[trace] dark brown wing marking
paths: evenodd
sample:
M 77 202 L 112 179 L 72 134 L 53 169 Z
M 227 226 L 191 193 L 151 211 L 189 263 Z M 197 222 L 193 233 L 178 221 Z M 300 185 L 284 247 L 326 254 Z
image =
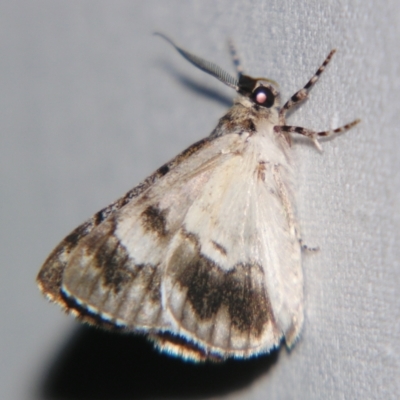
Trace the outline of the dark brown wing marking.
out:
M 110 218 L 103 225 L 92 232 L 92 234 L 83 239 L 64 271 L 60 292 L 66 306 L 71 308 L 80 317 L 84 318 L 89 315 L 97 323 L 102 320 L 106 322 L 113 322 L 128 327 L 134 325 L 136 316 L 140 314 L 147 303 L 154 309 L 160 310 L 161 291 L 160 293 L 161 277 L 158 265 L 144 264 L 136 264 L 115 234 L 116 223 L 114 218 Z M 133 303 L 129 294 L 138 292 L 142 293 L 140 298 Z
M 208 320 L 214 318 L 222 306 L 227 308 L 233 327 L 240 332 L 250 334 L 256 337 L 261 336 L 267 323 L 274 320 L 270 303 L 263 282 L 263 271 L 261 266 L 256 263 L 238 263 L 228 271 L 223 270 L 211 260 L 200 253 L 197 236 L 187 233 L 187 237 L 197 251 L 190 251 L 187 241 L 180 245 L 175 251 L 171 259 L 168 273 L 172 275 L 174 279 L 182 289 L 187 290 L 187 299 L 195 313 L 200 320 Z
M 142 224 L 144 228 L 147 232 L 152 232 L 156 233 L 159 237 L 164 237 L 168 235 L 166 224 L 166 218 L 167 210 L 161 210 L 155 205 L 150 205 L 143 211 L 141 215 L 142 219 Z

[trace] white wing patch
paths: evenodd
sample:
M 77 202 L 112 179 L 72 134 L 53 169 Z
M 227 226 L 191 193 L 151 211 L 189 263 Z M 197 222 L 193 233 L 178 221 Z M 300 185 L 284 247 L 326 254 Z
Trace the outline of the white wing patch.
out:
M 303 279 L 301 265 L 301 249 L 293 205 L 293 188 L 289 133 L 299 133 L 311 138 L 318 147 L 317 138 L 350 128 L 359 121 L 334 130 L 317 133 L 304 128 L 292 127 L 285 125 L 285 112 L 305 98 L 332 56 L 332 51 L 311 80 L 281 108 L 279 102 L 279 94 L 274 86 L 262 80 L 240 75 L 237 81 L 214 65 L 194 56 L 173 44 L 189 61 L 237 90 L 240 96 L 209 137 L 191 146 L 113 204 L 100 211 L 65 238 L 48 257 L 38 275 L 39 287 L 48 298 L 85 321 L 108 328 L 145 333 L 161 349 L 184 358 L 199 360 L 219 360 L 231 357 L 245 358 L 269 352 L 280 344 L 283 337 L 290 348 L 298 337 L 303 323 Z

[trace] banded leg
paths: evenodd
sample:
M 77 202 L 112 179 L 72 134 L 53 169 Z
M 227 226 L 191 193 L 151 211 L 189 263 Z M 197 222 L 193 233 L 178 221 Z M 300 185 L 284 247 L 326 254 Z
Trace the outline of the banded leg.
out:
M 228 40 L 230 41 L 228 43 L 231 56 L 234 66 L 238 76 L 242 75 L 244 72 L 244 70 L 239 56 L 236 48 L 232 40 Z
M 301 250 L 307 252 L 318 252 L 320 250 L 319 247 L 320 246 L 312 247 L 307 246 L 309 245 L 304 244 L 303 240 L 300 237 L 299 241 L 300 247 L 301 245 Z
M 331 60 L 332 57 L 336 51 L 334 48 L 328 55 L 324 62 L 319 68 L 314 75 L 303 88 L 296 92 L 285 104 L 281 109 L 279 115 L 280 119 L 280 123 L 283 124 L 285 120 L 286 113 L 293 107 L 303 100 L 307 99 L 309 92 L 314 85 L 318 80 L 320 76 L 325 69 L 328 64 Z
M 303 135 L 311 139 L 318 150 L 323 151 L 318 141 L 318 137 L 328 137 L 340 133 L 344 132 L 350 129 L 360 122 L 360 118 L 356 120 L 339 128 L 318 132 L 314 131 L 306 128 L 293 126 L 284 125 L 278 126 L 274 126 L 274 131 L 280 133 L 278 132 L 287 133 L 295 133 Z

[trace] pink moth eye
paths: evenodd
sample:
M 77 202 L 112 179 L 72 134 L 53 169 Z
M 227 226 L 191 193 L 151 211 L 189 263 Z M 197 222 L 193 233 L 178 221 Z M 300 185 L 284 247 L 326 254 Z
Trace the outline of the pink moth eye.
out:
M 275 97 L 271 90 L 268 87 L 260 86 L 254 90 L 251 97 L 254 102 L 258 105 L 268 108 L 272 107 L 275 101 Z

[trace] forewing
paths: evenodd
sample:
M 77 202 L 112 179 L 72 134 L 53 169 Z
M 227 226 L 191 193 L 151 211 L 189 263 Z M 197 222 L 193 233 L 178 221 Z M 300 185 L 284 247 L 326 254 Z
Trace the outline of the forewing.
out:
M 169 163 L 165 165 L 122 198 L 100 212 L 79 227 L 60 243 L 45 262 L 38 276 L 39 286 L 50 299 L 59 303 L 66 308 L 95 323 L 109 322 L 113 325 L 128 327 L 135 326 L 145 328 L 154 325 L 163 316 L 160 312 L 160 282 L 163 264 L 170 239 L 180 226 L 186 210 L 198 195 L 214 168 L 231 154 L 226 149 L 234 150 L 240 143 L 238 135 L 226 135 L 213 140 L 205 139 L 191 146 Z
M 291 219 L 290 196 L 282 185 L 285 166 L 281 166 L 281 171 L 272 164 L 267 164 L 259 158 L 259 152 L 249 144 L 244 151 L 236 154 L 215 168 L 211 177 L 205 184 L 201 193 L 187 210 L 181 229 L 176 233 L 169 247 L 165 295 L 168 307 L 184 335 L 197 343 L 206 353 L 227 356 L 245 357 L 269 351 L 280 343 L 283 336 L 297 336 L 302 324 L 302 277 L 300 261 L 300 248 Z M 296 301 L 296 308 L 292 309 L 291 300 L 285 300 L 286 294 Z

